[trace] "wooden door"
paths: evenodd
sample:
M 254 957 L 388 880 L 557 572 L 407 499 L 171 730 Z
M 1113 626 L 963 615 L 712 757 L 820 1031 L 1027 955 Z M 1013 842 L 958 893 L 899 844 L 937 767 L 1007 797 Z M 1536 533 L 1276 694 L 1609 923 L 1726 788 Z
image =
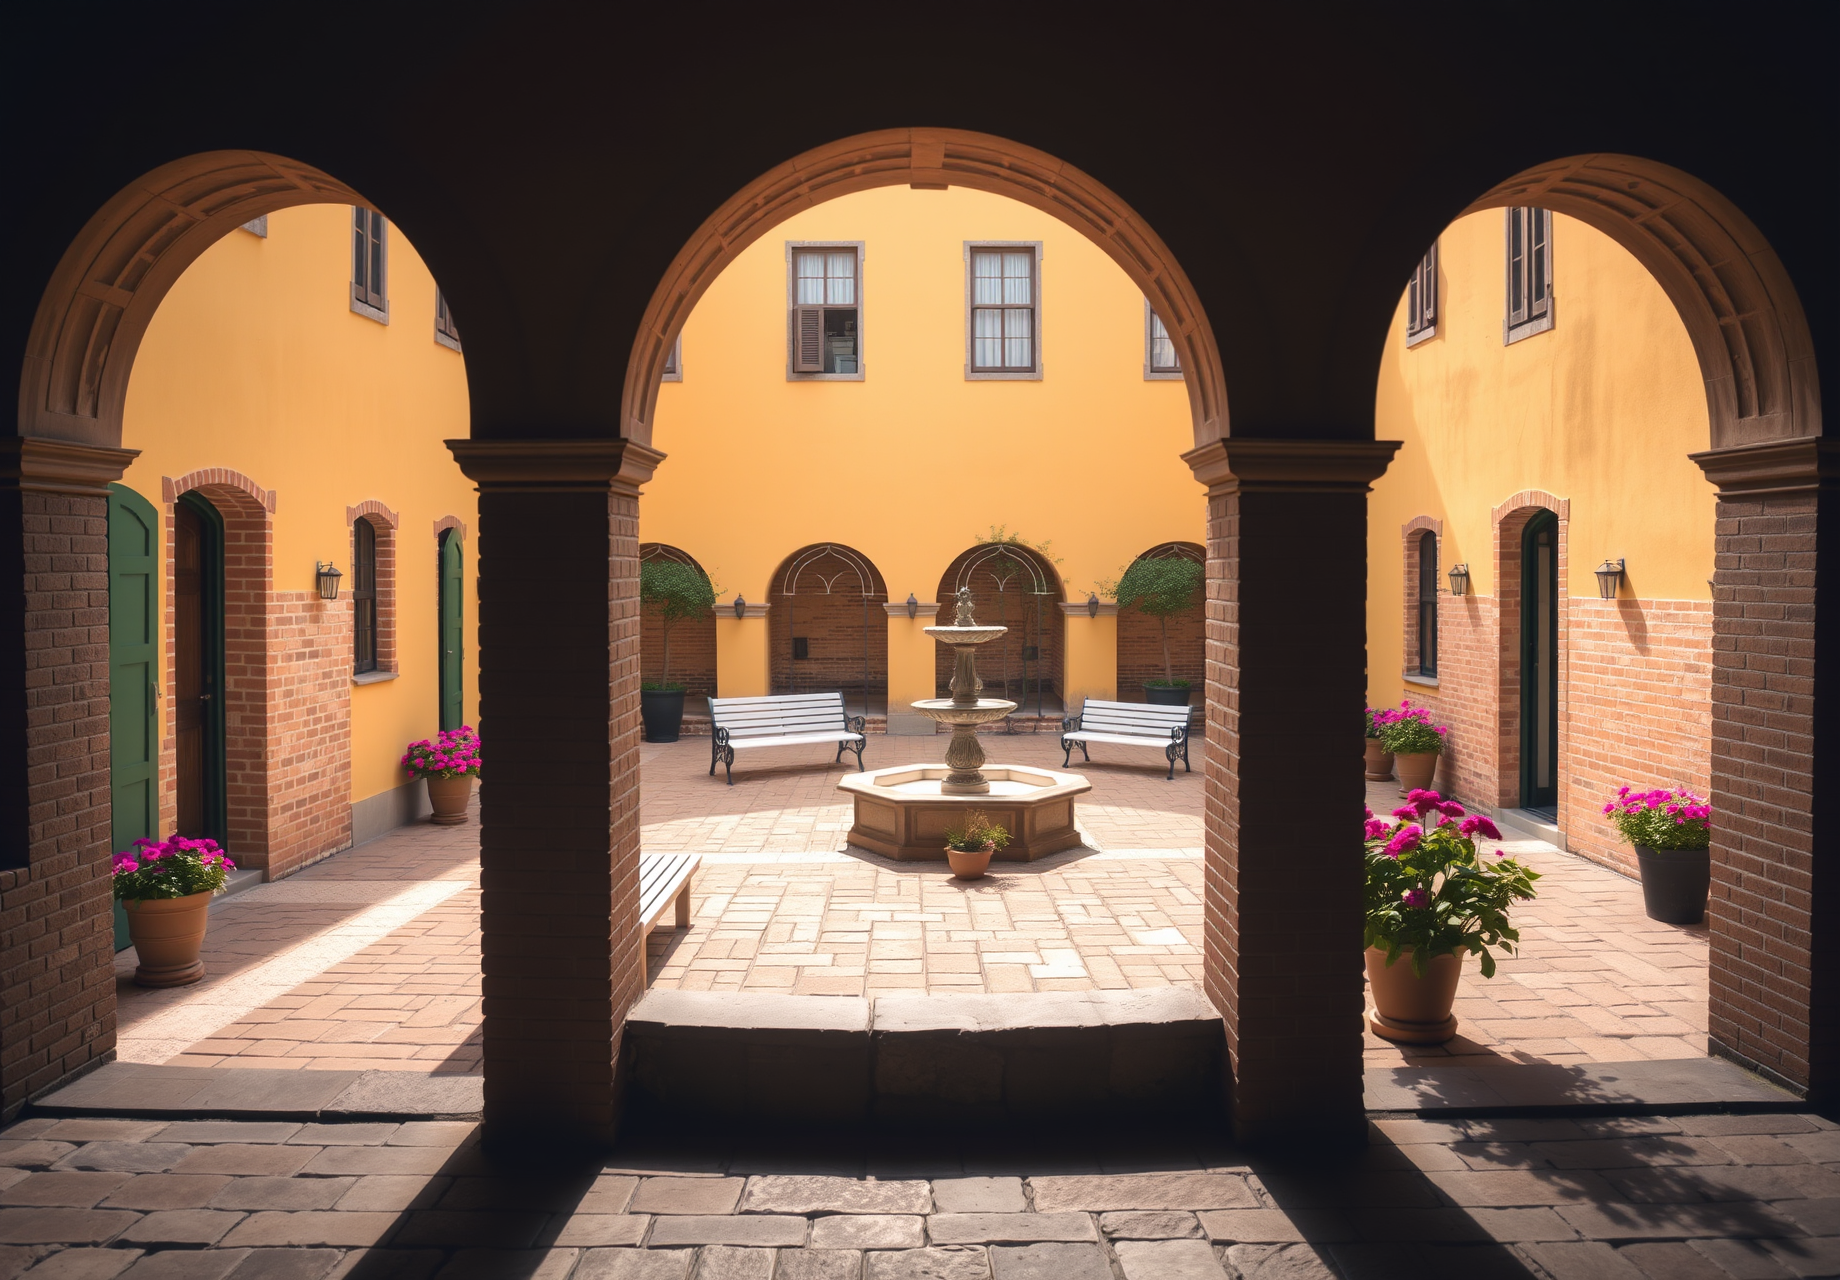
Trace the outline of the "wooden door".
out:
M 450 529 L 443 533 L 440 547 L 439 592 L 439 678 L 440 690 L 439 727 L 444 730 L 458 729 L 462 724 L 464 716 L 463 674 L 463 618 L 464 580 L 461 541 L 457 531 Z
M 1558 631 L 1557 520 L 1544 511 L 1530 520 L 1523 535 L 1522 582 L 1522 658 L 1521 807 L 1541 812 L 1550 818 L 1556 815 L 1558 759 Z
M 183 835 L 223 840 L 222 654 L 222 525 L 209 505 L 186 494 L 175 506 L 174 543 L 174 693 L 172 709 L 176 749 L 177 831 Z
M 157 838 L 159 714 L 157 608 L 158 521 L 153 508 L 143 497 L 119 483 L 108 486 L 109 577 L 111 850 L 129 850 L 138 838 Z M 126 913 L 115 903 L 117 951 L 128 945 Z

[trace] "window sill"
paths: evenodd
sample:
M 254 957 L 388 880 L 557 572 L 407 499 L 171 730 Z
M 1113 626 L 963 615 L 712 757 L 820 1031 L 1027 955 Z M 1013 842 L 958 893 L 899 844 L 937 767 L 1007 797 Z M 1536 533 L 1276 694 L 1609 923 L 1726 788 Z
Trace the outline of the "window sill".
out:
M 378 670 L 352 675 L 352 681 L 353 685 L 367 685 L 391 681 L 399 678 L 400 672 Z
M 1405 347 L 1409 349 L 1436 337 L 1438 333 L 1438 327 L 1434 324 L 1414 333 L 1408 335 L 1405 341 Z
M 866 369 L 853 373 L 803 373 L 791 370 L 787 371 L 787 382 L 861 382 L 866 380 Z
M 376 308 L 353 297 L 350 301 L 350 309 L 354 313 L 387 326 L 390 322 L 387 303 L 383 309 Z
M 457 353 L 463 353 L 462 344 L 460 340 L 437 329 L 434 334 L 434 340 L 437 344 L 447 348 Z
M 967 369 L 965 373 L 965 380 L 972 381 L 1042 381 L 1044 376 L 1042 369 L 1031 371 L 983 371 Z
M 1435 676 L 1429 676 L 1414 672 L 1402 674 L 1402 678 L 1406 683 L 1422 687 L 1433 688 L 1439 688 L 1439 679 Z
M 1549 299 L 1547 312 L 1542 317 L 1516 326 L 1509 326 L 1504 320 L 1504 345 L 1509 345 L 1554 328 L 1556 306 L 1554 301 Z
M 1179 370 L 1159 370 L 1146 368 L 1143 376 L 1145 381 L 1175 381 L 1179 382 L 1184 380 L 1184 373 Z

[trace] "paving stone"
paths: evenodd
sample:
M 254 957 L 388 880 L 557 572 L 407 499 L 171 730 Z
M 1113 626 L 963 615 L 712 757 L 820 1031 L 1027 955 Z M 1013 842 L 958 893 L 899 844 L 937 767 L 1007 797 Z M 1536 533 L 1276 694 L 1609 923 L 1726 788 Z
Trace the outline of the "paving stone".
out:
M 105 1199 L 99 1207 L 144 1210 L 204 1208 L 233 1180 L 227 1175 L 142 1174 L 131 1177 Z
M 1831 1277 L 1840 1275 L 1840 1239 L 1823 1238 L 1819 1239 L 1768 1239 L 1762 1243 L 1790 1275 L 1797 1277 Z
M 780 1251 L 777 1260 L 777 1280 L 862 1280 L 863 1265 L 861 1253 L 856 1251 L 813 1249 L 805 1249 Z
M 243 1217 L 241 1213 L 206 1209 L 160 1210 L 147 1214 L 121 1234 L 119 1239 L 136 1244 L 154 1245 L 189 1245 L 208 1246 L 216 1243 Z
M 310 1175 L 431 1174 L 441 1172 L 453 1154 L 442 1148 L 406 1147 L 330 1147 L 318 1150 L 299 1171 Z
M 444 1252 L 432 1250 L 408 1250 L 373 1248 L 357 1248 L 345 1252 L 326 1280 L 428 1280 L 448 1259 Z
M 222 1280 L 246 1260 L 248 1250 L 238 1249 L 195 1250 L 187 1249 L 172 1249 L 144 1255 L 122 1275 L 122 1280 Z
M 1100 1229 L 1107 1238 L 1126 1240 L 1153 1240 L 1199 1238 L 1203 1233 L 1195 1214 L 1175 1211 L 1118 1211 L 1101 1214 L 1099 1221 Z M 1229 1213 L 1237 1211 L 1218 1211 Z
M 570 1280 L 686 1280 L 693 1251 L 685 1249 L 634 1249 L 612 1248 L 588 1250 L 583 1254 Z
M 1777 1209 L 1793 1219 L 1802 1230 L 1813 1236 L 1840 1236 L 1840 1199 L 1832 1198 L 1784 1201 L 1777 1204 Z
M 142 1251 L 135 1249 L 97 1248 L 73 1248 L 59 1251 L 39 1263 L 30 1273 L 31 1280 L 112 1280 L 142 1256 Z M 6 1270 L 4 1258 L 0 1258 L 0 1275 L 14 1275 L 19 1273 Z
M 76 1143 L 103 1141 L 143 1142 L 163 1132 L 169 1122 L 161 1120 L 125 1120 L 79 1117 L 59 1120 L 39 1136 L 48 1139 Z M 165 1141 L 181 1141 L 166 1137 Z
M 447 1177 L 424 1175 L 370 1175 L 356 1178 L 354 1183 L 335 1205 L 339 1210 L 367 1212 L 399 1212 L 410 1209 L 433 1208 L 453 1181 Z
M 230 1273 L 229 1280 L 323 1280 L 340 1261 L 340 1251 L 331 1249 L 252 1249 L 241 1263 Z
M 33 1170 L 11 1166 L 0 1166 L 0 1190 L 3 1190 L 32 1175 Z
M 12 1166 L 33 1169 L 45 1169 L 67 1157 L 77 1149 L 75 1144 L 32 1139 L 28 1140 L 0 1140 L 0 1165 Z
M 581 1251 L 572 1247 L 522 1250 L 487 1249 L 468 1249 L 459 1251 L 438 1273 L 437 1280 L 566 1280 L 579 1258 Z M 369 1271 L 357 1273 L 365 1280 L 370 1280 Z
M 934 1214 L 927 1219 L 928 1232 L 933 1244 L 1019 1244 L 1039 1242 L 1067 1242 L 1096 1241 L 1098 1237 L 1090 1215 L 1078 1212 L 1038 1212 L 999 1214 Z
M 1069 1243 L 1039 1243 L 1020 1246 L 997 1246 L 989 1249 L 989 1260 L 994 1280 L 1112 1280 L 1112 1272 L 1102 1247 L 1095 1244 Z
M 1227 1261 L 1240 1280 L 1335 1280 L 1334 1273 L 1316 1249 L 1308 1243 L 1287 1244 L 1235 1244 L 1227 1249 Z M 1484 1270 L 1476 1274 L 1490 1274 Z M 1509 1274 L 1498 1270 L 1495 1274 Z
M 303 1127 L 297 1122 L 268 1122 L 205 1120 L 201 1121 L 178 1121 L 167 1124 L 159 1136 L 165 1141 L 195 1144 L 231 1143 L 282 1143 Z
M 1223 1280 L 1224 1273 L 1211 1245 L 1201 1240 L 1178 1239 L 1158 1241 L 1122 1241 L 1115 1245 L 1115 1252 L 1127 1280 Z
M 934 1207 L 939 1213 L 1004 1213 L 1025 1212 L 1029 1209 L 1020 1177 L 963 1177 L 933 1179 L 932 1184 Z
M 234 1178 L 210 1200 L 209 1207 L 215 1209 L 248 1211 L 257 1210 L 304 1210 L 332 1208 L 359 1180 L 352 1178 L 305 1178 L 253 1176 Z
M 1202 1173 L 1151 1173 L 1147 1174 L 1036 1177 L 1029 1180 L 1036 1210 L 1044 1212 L 1063 1210 L 1094 1211 L 1127 1210 L 1203 1210 L 1261 1207 L 1243 1176 Z
M 990 1280 L 990 1265 L 987 1250 L 980 1246 L 946 1246 L 891 1252 L 872 1252 L 865 1254 L 866 1280 Z M 1062 1280 L 1077 1280 L 1074 1276 Z
M 884 1182 L 832 1176 L 757 1175 L 749 1178 L 738 1211 L 742 1213 L 814 1213 L 925 1214 L 932 1209 L 931 1188 L 925 1180 L 909 1180 Z
M 556 1240 L 557 1245 L 586 1247 L 597 1246 L 631 1246 L 641 1244 L 652 1218 L 648 1215 L 602 1214 L 576 1212 L 561 1224 Z
M 1423 1175 L 1428 1182 L 1460 1206 L 1500 1207 L 1553 1206 L 1589 1201 L 1612 1202 L 1620 1198 L 1614 1188 L 1599 1174 L 1581 1171 L 1510 1170 L 1490 1172 L 1430 1172 Z
M 225 1246 L 275 1247 L 296 1246 L 351 1247 L 373 1246 L 387 1237 L 399 1222 L 397 1214 L 335 1211 L 262 1211 L 251 1213 L 231 1231 L 224 1241 Z
M 95 1206 L 131 1176 L 119 1173 L 46 1171 L 32 1173 L 0 1192 L 0 1205 L 90 1208 Z
M 1793 1222 L 1767 1204 L 1736 1203 L 1728 1204 L 1670 1204 L 1666 1205 L 1580 1204 L 1561 1206 L 1557 1212 L 1589 1241 L 1630 1241 L 1703 1237 L 1782 1237 L 1797 1234 Z
M 696 1280 L 768 1280 L 772 1275 L 776 1250 L 769 1249 L 743 1248 L 727 1246 L 711 1246 L 700 1250 L 695 1272 Z
M 1636 1265 L 1605 1243 L 1597 1240 L 1568 1243 L 1535 1243 L 1524 1246 L 1525 1252 L 1555 1280 L 1649 1280 Z
M 1211 1241 L 1226 1243 L 1285 1243 L 1300 1242 L 1305 1238 L 1288 1213 L 1274 1209 L 1233 1209 L 1199 1213 L 1198 1217 L 1203 1230 Z
M 333 1146 L 368 1146 L 383 1145 L 393 1137 L 401 1126 L 399 1122 L 354 1122 L 350 1123 L 311 1123 L 303 1125 L 297 1133 L 288 1139 L 290 1143 L 320 1147 Z
M 1680 1128 L 1685 1133 L 1706 1136 L 1768 1134 L 1781 1135 L 1817 1132 L 1817 1126 L 1805 1117 L 1791 1115 L 1715 1115 L 1679 1117 Z
M 649 1240 L 650 1247 L 702 1245 L 734 1245 L 768 1247 L 800 1247 L 806 1242 L 807 1220 L 802 1216 L 732 1215 L 660 1215 L 654 1219 Z
M 595 1180 L 587 1194 L 582 1196 L 575 1209 L 575 1213 L 606 1215 L 626 1213 L 630 1208 L 639 1181 L 636 1177 L 624 1175 L 600 1174 Z
M 279 1144 L 239 1144 L 205 1145 L 191 1149 L 187 1156 L 171 1168 L 173 1172 L 184 1174 L 208 1173 L 253 1176 L 287 1176 L 297 1172 L 317 1153 L 318 1149 Z
M 506 1210 L 496 1211 L 477 1209 L 462 1212 L 435 1209 L 412 1211 L 390 1242 L 404 1247 L 453 1247 L 521 1250 L 532 1248 L 549 1215 L 539 1210 Z
M 1619 1254 L 1654 1280 L 1784 1280 L 1789 1275 L 1762 1246 L 1753 1241 L 1702 1240 L 1683 1243 L 1675 1242 L 1638 1243 L 1622 1247 Z
M 690 1178 L 665 1176 L 644 1178 L 639 1184 L 629 1206 L 633 1213 L 706 1215 L 733 1213 L 747 1181 L 741 1178 Z
M 1551 1209 L 1542 1208 L 1509 1209 L 1473 1208 L 1463 1211 L 1463 1216 L 1492 1240 L 1505 1243 L 1528 1241 L 1570 1241 L 1578 1239 L 1578 1233 Z
M 28 1207 L 0 1209 L 0 1244 L 100 1244 L 109 1242 L 139 1219 L 137 1214 L 129 1212 L 88 1209 Z
M 813 1221 L 810 1237 L 810 1247 L 824 1249 L 893 1249 L 922 1247 L 925 1243 L 925 1219 L 916 1215 L 839 1214 L 817 1218 Z
M 197 1149 L 185 1144 L 141 1142 L 98 1141 L 85 1144 L 64 1157 L 58 1164 L 58 1168 L 130 1172 L 169 1172 Z
M 456 1148 L 472 1140 L 480 1127 L 475 1121 L 413 1121 L 401 1124 L 385 1144 L 396 1146 L 431 1146 Z

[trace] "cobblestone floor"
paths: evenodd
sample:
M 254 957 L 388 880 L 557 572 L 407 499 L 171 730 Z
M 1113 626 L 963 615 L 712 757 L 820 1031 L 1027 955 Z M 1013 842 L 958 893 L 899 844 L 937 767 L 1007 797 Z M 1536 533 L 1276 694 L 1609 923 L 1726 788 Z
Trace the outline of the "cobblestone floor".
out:
M 610 1280 L 1361 1280 L 1384 1277 L 1542 1277 L 1548 1280 L 1755 1280 L 1840 1274 L 1840 1129 L 1816 1116 L 1376 1123 L 1369 1147 L 1248 1157 L 1196 1133 L 1109 1141 L 1089 1131 L 1045 1141 L 991 1137 L 969 1144 L 915 1136 L 828 1149 L 817 1139 L 762 1144 L 633 1143 L 604 1160 L 511 1167 L 487 1159 L 470 1125 L 27 1120 L 0 1133 L 0 1280 L 257 1280 L 263 1278 Z
M 844 847 L 850 812 L 834 788 L 843 771 L 821 747 L 745 754 L 733 788 L 707 777 L 707 740 L 643 747 L 645 850 L 701 852 L 692 929 L 652 934 L 648 970 L 655 987 L 861 995 L 897 990 L 1016 992 L 1199 983 L 1201 928 L 1201 774 L 1166 780 L 1149 752 L 1081 765 L 1095 787 L 1079 811 L 1091 847 L 1027 864 L 1001 862 L 983 883 L 954 882 L 941 864 L 899 864 Z M 133 951 L 117 957 L 124 1061 L 463 1072 L 478 1071 L 477 825 L 409 828 L 218 905 L 204 955 L 212 976 L 199 986 L 155 993 L 132 986 Z M 1543 871 L 1540 901 L 1519 911 L 1525 949 L 1488 982 L 1469 965 L 1457 999 L 1462 1034 L 1447 1047 L 1407 1051 L 1368 1037 L 1369 1067 L 1478 1054 L 1557 1063 L 1697 1056 L 1705 1051 L 1706 933 L 1648 922 L 1636 883 L 1533 840 L 1502 845 Z M 991 758 L 1058 766 L 1061 756 L 1050 735 L 987 736 Z M 937 752 L 943 740 L 875 737 L 872 764 L 915 762 Z M 1377 811 L 1397 803 L 1392 789 L 1374 786 L 1369 799 Z

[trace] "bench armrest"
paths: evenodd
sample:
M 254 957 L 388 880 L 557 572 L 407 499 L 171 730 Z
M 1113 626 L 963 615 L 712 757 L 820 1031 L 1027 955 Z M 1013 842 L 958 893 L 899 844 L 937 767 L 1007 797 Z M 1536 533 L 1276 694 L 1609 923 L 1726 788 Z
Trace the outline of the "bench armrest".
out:
M 850 716 L 846 714 L 844 718 L 846 731 L 862 734 L 866 733 L 866 716 Z
M 1188 735 L 1188 729 L 1185 727 L 1175 727 L 1171 729 L 1171 737 L 1173 743 L 1179 744 L 1185 741 Z
M 730 737 L 728 729 L 715 724 L 712 728 L 712 742 L 715 747 L 727 746 Z
M 1069 717 L 1062 717 L 1063 733 L 1076 731 L 1081 728 L 1081 716 L 1076 715 Z

